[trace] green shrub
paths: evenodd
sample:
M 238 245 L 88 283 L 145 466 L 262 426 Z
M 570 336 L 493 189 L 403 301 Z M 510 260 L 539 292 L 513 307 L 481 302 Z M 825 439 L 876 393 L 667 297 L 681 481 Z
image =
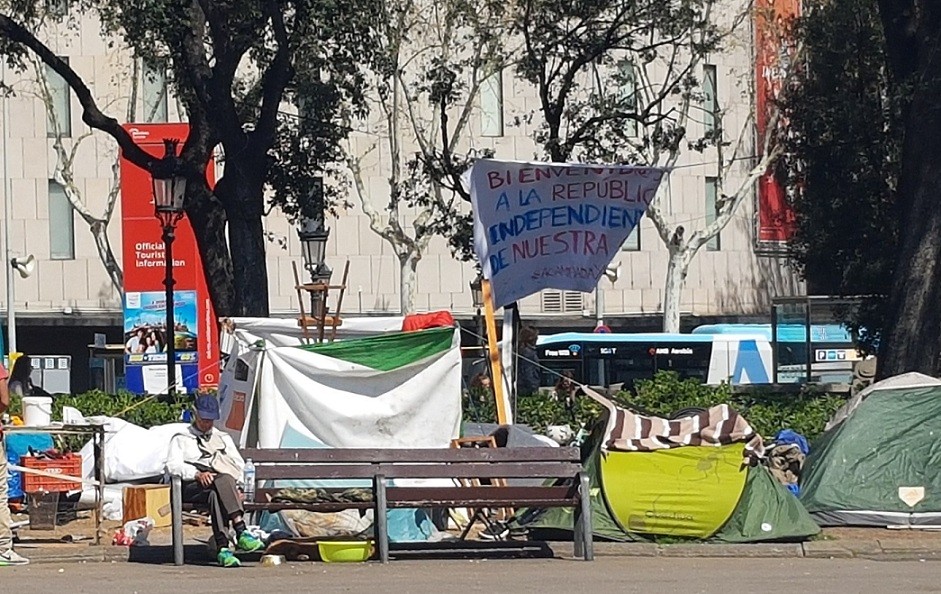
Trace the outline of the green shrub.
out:
M 615 398 L 623 405 L 643 413 L 661 416 L 669 416 L 685 408 L 694 407 L 704 408 L 718 404 L 727 403 L 744 417 L 758 433 L 767 438 L 772 438 L 780 429 L 789 428 L 812 440 L 822 433 L 826 423 L 832 415 L 845 401 L 844 396 L 805 389 L 796 394 L 756 390 L 745 392 L 733 392 L 730 385 L 708 386 L 695 379 L 681 379 L 675 372 L 659 372 L 653 379 L 637 381 L 635 395 L 624 391 Z
M 682 379 L 674 372 L 659 372 L 653 379 L 636 381 L 635 392 L 620 392 L 613 399 L 617 404 L 646 415 L 668 417 L 681 410 L 691 408 L 703 408 L 726 403 L 742 415 L 759 434 L 770 439 L 781 429 L 790 428 L 812 440 L 821 434 L 827 421 L 845 401 L 843 396 L 804 390 L 797 394 L 782 394 L 756 390 L 745 393 L 734 393 L 729 385 L 709 386 L 694 378 Z M 582 423 L 590 424 L 601 412 L 601 407 L 587 397 L 579 397 L 574 411 L 567 410 L 565 405 L 546 395 L 519 396 L 516 417 L 517 422 L 528 425 L 538 432 L 544 432 L 548 425 L 569 424 L 576 430 Z M 496 422 L 495 404 L 491 395 L 478 392 L 465 394 L 463 405 L 464 421 Z
M 80 394 L 55 396 L 53 400 L 53 419 L 62 420 L 62 407 L 69 406 L 77 409 L 85 416 L 105 416 L 118 417 L 145 428 L 177 421 L 188 400 L 186 396 L 178 397 L 174 402 L 161 401 L 154 398 L 148 399 L 142 396 L 123 391 L 116 394 L 109 394 L 97 389 Z
M 572 410 L 568 409 L 564 402 L 558 401 L 548 395 L 533 394 L 535 395 L 520 396 L 517 401 L 516 422 L 530 427 L 538 433 L 544 433 L 549 425 L 569 425 L 576 430 L 584 423 L 588 424 L 600 415 L 602 410 L 598 404 L 586 397 L 578 397 Z M 463 421 L 497 423 L 495 400 L 490 393 L 474 391 L 469 394 L 465 394 L 463 402 Z

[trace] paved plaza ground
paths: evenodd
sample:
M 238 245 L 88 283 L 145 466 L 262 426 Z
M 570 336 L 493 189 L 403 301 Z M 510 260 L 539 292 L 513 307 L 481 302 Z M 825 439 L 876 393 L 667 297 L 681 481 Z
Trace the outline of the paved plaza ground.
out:
M 377 592 L 392 594 L 430 592 L 532 593 L 693 592 L 728 594 L 732 592 L 844 592 L 848 593 L 923 592 L 941 591 L 941 564 L 935 561 L 877 561 L 858 559 L 754 559 L 602 557 L 590 563 L 567 559 L 457 560 L 398 561 L 385 566 L 376 563 L 348 564 L 294 563 L 276 567 L 249 566 L 227 570 L 210 566 L 177 567 L 135 563 L 64 563 L 0 569 L 0 583 L 4 592 L 23 594 L 119 592 L 123 594 L 170 592 L 228 593 L 249 592 Z

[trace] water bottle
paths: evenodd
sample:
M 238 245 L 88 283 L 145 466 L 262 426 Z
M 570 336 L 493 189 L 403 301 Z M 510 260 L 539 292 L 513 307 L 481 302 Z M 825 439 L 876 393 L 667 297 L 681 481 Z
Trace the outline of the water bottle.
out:
M 251 458 L 248 458 L 245 463 L 243 477 L 245 502 L 253 502 L 255 495 L 255 481 L 256 473 L 254 465 Z

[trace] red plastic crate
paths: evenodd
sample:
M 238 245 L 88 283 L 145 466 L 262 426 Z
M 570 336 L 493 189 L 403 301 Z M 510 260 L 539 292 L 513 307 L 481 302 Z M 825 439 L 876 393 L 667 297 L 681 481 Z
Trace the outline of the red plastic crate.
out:
M 75 454 L 67 454 L 63 458 L 57 459 L 38 458 L 30 456 L 21 457 L 20 465 L 24 467 L 39 470 L 50 473 L 78 477 L 82 477 L 82 456 Z M 56 492 L 62 492 L 80 489 L 83 485 L 77 482 L 57 479 L 49 477 L 34 475 L 23 472 L 23 491 L 26 493 L 39 491 Z

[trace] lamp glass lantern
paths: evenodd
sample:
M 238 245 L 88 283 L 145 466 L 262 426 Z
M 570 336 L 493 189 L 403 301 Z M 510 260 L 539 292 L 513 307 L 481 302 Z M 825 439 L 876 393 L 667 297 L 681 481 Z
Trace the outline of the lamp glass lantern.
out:
M 186 188 L 186 177 L 180 173 L 179 160 L 176 153 L 177 140 L 169 139 L 164 141 L 165 145 L 165 154 L 154 170 L 152 176 L 154 203 L 156 217 L 166 226 L 174 224 L 182 217 L 185 192 Z
M 482 285 L 482 278 L 479 274 L 476 278 L 469 283 L 473 304 L 474 307 L 479 310 L 484 305 Z
M 324 228 L 322 220 L 314 219 L 303 219 L 298 229 L 298 236 L 300 240 L 306 266 L 315 282 L 324 282 L 328 281 L 332 273 L 325 263 L 326 247 L 330 231 Z

